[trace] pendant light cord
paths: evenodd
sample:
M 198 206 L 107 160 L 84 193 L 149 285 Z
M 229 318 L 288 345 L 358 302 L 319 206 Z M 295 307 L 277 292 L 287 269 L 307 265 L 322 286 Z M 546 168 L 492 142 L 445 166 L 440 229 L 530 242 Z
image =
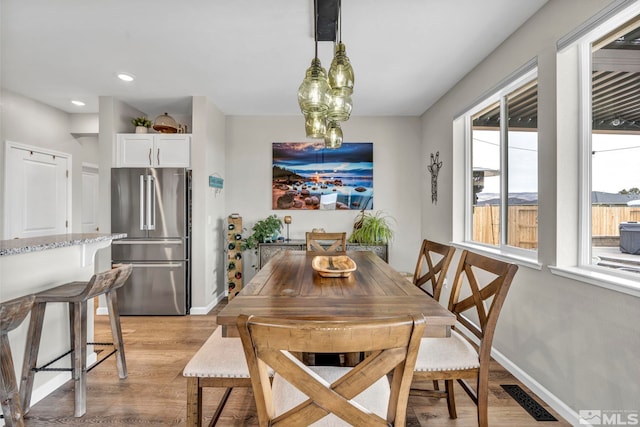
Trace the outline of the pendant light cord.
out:
M 338 36 L 340 44 L 342 41 L 342 26 L 341 7 L 341 0 L 338 0 L 338 25 L 339 34 Z
M 319 58 L 318 57 L 318 46 L 317 25 L 318 15 L 317 4 L 317 0 L 314 0 L 314 32 L 315 52 L 315 59 Z

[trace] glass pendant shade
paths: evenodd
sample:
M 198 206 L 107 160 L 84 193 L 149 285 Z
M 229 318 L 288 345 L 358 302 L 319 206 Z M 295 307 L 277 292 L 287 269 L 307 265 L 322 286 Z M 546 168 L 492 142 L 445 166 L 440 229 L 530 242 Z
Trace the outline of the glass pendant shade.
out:
M 328 120 L 337 121 L 345 121 L 349 120 L 352 109 L 352 100 L 350 94 L 348 94 L 346 90 L 336 89 L 332 89 L 331 91 L 329 107 L 327 114 Z
M 334 121 L 330 121 L 324 138 L 325 144 L 325 148 L 335 149 L 341 147 L 343 139 L 343 134 L 339 123 Z
M 346 55 L 346 50 L 345 45 L 340 41 L 336 46 L 335 55 L 329 70 L 328 81 L 332 90 L 339 89 L 350 95 L 353 91 L 354 83 L 354 73 L 348 57 Z
M 326 73 L 318 58 L 314 58 L 311 63 L 311 66 L 307 69 L 305 77 L 298 90 L 298 100 L 302 113 L 326 113 L 329 102 L 329 92 L 330 88 L 327 80 Z
M 326 125 L 325 113 L 311 112 L 313 113 L 304 113 L 305 121 L 305 130 L 307 138 L 312 138 L 317 139 L 324 138 L 327 130 Z

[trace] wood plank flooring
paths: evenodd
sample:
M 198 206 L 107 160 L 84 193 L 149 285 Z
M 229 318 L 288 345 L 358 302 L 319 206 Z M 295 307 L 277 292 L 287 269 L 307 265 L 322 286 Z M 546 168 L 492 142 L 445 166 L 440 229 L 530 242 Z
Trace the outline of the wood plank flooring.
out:
M 226 303 L 222 302 L 208 316 L 149 317 L 127 316 L 121 317 L 129 377 L 124 380 L 119 380 L 113 356 L 88 373 L 87 412 L 82 418 L 73 418 L 73 385 L 71 380 L 34 406 L 25 418 L 26 426 L 84 426 L 88 425 L 115 426 L 186 426 L 186 381 L 182 374 L 183 367 L 215 328 L 215 313 Z M 495 362 L 491 372 L 489 411 L 490 425 L 498 427 L 564 427 L 570 425 Z M 475 406 L 460 388 L 456 397 L 458 419 L 449 419 L 445 400 L 413 396 L 409 400 L 407 425 L 411 427 L 456 427 L 477 426 Z M 247 389 L 234 389 L 220 419 L 219 426 L 258 426 L 252 392 Z M 557 422 L 537 422 L 501 388 L 499 384 L 519 384 L 560 421 Z M 107 316 L 96 316 L 95 342 L 111 341 Z M 204 393 L 205 413 L 211 415 L 222 393 L 221 389 L 209 389 Z

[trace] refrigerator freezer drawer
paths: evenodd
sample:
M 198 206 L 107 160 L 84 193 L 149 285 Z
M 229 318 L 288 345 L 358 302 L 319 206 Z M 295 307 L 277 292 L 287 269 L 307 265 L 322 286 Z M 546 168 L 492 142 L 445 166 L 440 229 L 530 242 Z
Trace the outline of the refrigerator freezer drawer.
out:
M 145 261 L 162 261 L 183 260 L 187 259 L 186 246 L 183 239 L 179 238 L 175 239 L 139 240 L 114 240 L 112 244 L 112 260 L 118 260 Z
M 133 269 L 131 274 L 125 285 L 118 289 L 117 294 L 119 311 L 121 315 L 187 315 L 187 293 L 186 280 L 187 262 L 167 262 L 165 263 L 132 263 Z

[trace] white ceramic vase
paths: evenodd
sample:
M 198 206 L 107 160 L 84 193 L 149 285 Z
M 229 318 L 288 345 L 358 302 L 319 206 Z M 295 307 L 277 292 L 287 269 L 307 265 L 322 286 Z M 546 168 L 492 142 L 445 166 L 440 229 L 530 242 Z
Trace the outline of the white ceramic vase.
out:
M 135 131 L 135 133 L 146 133 L 148 132 L 148 128 L 144 126 L 136 126 Z

